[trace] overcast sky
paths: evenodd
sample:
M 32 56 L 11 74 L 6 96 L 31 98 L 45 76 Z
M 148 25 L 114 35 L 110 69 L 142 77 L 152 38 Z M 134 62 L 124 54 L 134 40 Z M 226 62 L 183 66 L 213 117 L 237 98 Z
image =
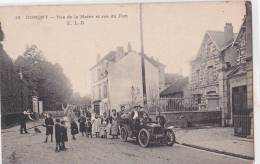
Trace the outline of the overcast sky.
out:
M 91 75 L 89 70 L 96 62 L 96 55 L 99 53 L 102 57 L 111 50 L 115 50 L 117 46 L 122 46 L 127 47 L 127 43 L 131 42 L 133 49 L 140 52 L 139 12 L 139 6 L 135 4 L 128 5 L 124 5 L 102 5 L 72 6 L 52 6 L 30 7 L 11 7 L 1 8 L 0 13 L 0 18 L 5 35 L 4 48 L 11 57 L 15 59 L 24 52 L 26 45 L 36 44 L 43 52 L 46 58 L 53 63 L 59 63 L 63 68 L 65 73 L 72 83 L 74 91 L 78 92 L 82 95 L 89 94 L 91 90 L 90 81 Z M 190 60 L 196 56 L 204 34 L 208 30 L 216 30 L 223 31 L 226 22 L 232 23 L 234 28 L 234 32 L 238 32 L 245 12 L 244 1 L 228 2 L 179 3 L 151 4 L 143 4 L 144 48 L 145 53 L 149 56 L 153 56 L 166 65 L 166 72 L 171 73 L 182 73 L 186 76 L 190 76 Z M 91 16 L 102 15 L 120 15 L 125 17 L 117 18 L 92 18 L 84 19 L 84 25 L 67 25 L 67 20 L 57 19 L 57 15 L 62 16 L 66 16 L 70 15 L 73 16 L 82 14 Z M 40 16 L 38 15 L 48 16 L 48 20 L 23 19 L 27 16 Z M 19 20 L 15 20 L 16 16 L 21 16 Z

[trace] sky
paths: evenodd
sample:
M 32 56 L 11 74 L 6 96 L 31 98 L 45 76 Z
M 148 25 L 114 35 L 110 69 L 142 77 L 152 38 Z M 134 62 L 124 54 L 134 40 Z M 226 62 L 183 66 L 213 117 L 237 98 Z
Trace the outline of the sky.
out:
M 139 7 L 139 4 L 103 4 L 95 5 L 47 6 L 1 7 L 0 14 L 0 19 L 5 36 L 4 48 L 11 57 L 14 60 L 25 51 L 25 47 L 33 44 L 37 45 L 47 59 L 53 63 L 59 63 L 63 68 L 64 72 L 71 82 L 74 91 L 79 93 L 83 96 L 91 93 L 91 74 L 89 69 L 95 65 L 97 53 L 102 57 L 112 50 L 115 50 L 117 46 L 122 46 L 126 49 L 129 41 L 135 51 L 140 51 Z M 147 55 L 156 58 L 166 66 L 166 73 L 181 73 L 185 76 L 190 76 L 190 61 L 195 58 L 198 51 L 204 35 L 207 30 L 214 30 L 223 31 L 226 22 L 232 23 L 234 28 L 234 32 L 238 32 L 242 22 L 245 12 L 244 1 L 237 1 L 233 2 L 213 2 L 161 3 L 143 4 L 143 22 L 144 50 Z M 79 17 L 84 14 L 84 18 Z

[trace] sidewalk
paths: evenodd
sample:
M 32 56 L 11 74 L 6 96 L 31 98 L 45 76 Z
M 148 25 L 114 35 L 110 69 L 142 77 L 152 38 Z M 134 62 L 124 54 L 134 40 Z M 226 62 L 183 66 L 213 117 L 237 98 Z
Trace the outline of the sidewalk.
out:
M 254 143 L 253 139 L 242 138 L 234 136 L 234 132 L 233 134 L 234 129 L 230 127 L 214 127 L 214 128 L 192 129 L 181 129 L 176 131 L 175 136 L 176 134 L 176 139 L 178 143 L 183 145 L 200 149 L 214 152 L 229 155 L 247 159 L 253 159 L 254 155 Z

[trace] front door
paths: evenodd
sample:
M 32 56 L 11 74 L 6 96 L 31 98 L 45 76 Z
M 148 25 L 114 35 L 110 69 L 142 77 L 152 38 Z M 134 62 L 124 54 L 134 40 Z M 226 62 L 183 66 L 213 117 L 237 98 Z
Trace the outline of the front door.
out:
M 232 88 L 232 112 L 233 116 L 235 114 L 239 114 L 243 112 L 246 112 L 247 108 L 247 87 L 245 86 L 238 86 L 240 87 L 236 87 Z
M 94 105 L 94 113 L 98 114 L 99 116 L 100 112 L 100 103 L 99 102 L 95 102 Z

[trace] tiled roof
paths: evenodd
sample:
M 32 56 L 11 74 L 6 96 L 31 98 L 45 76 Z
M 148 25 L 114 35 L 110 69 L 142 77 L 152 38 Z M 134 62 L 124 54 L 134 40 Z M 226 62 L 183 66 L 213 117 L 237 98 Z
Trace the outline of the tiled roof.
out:
M 160 93 L 160 96 L 165 96 L 181 92 L 183 92 L 184 87 L 189 83 L 188 77 L 184 78 L 178 80 L 174 83 L 172 84 L 167 88 Z

